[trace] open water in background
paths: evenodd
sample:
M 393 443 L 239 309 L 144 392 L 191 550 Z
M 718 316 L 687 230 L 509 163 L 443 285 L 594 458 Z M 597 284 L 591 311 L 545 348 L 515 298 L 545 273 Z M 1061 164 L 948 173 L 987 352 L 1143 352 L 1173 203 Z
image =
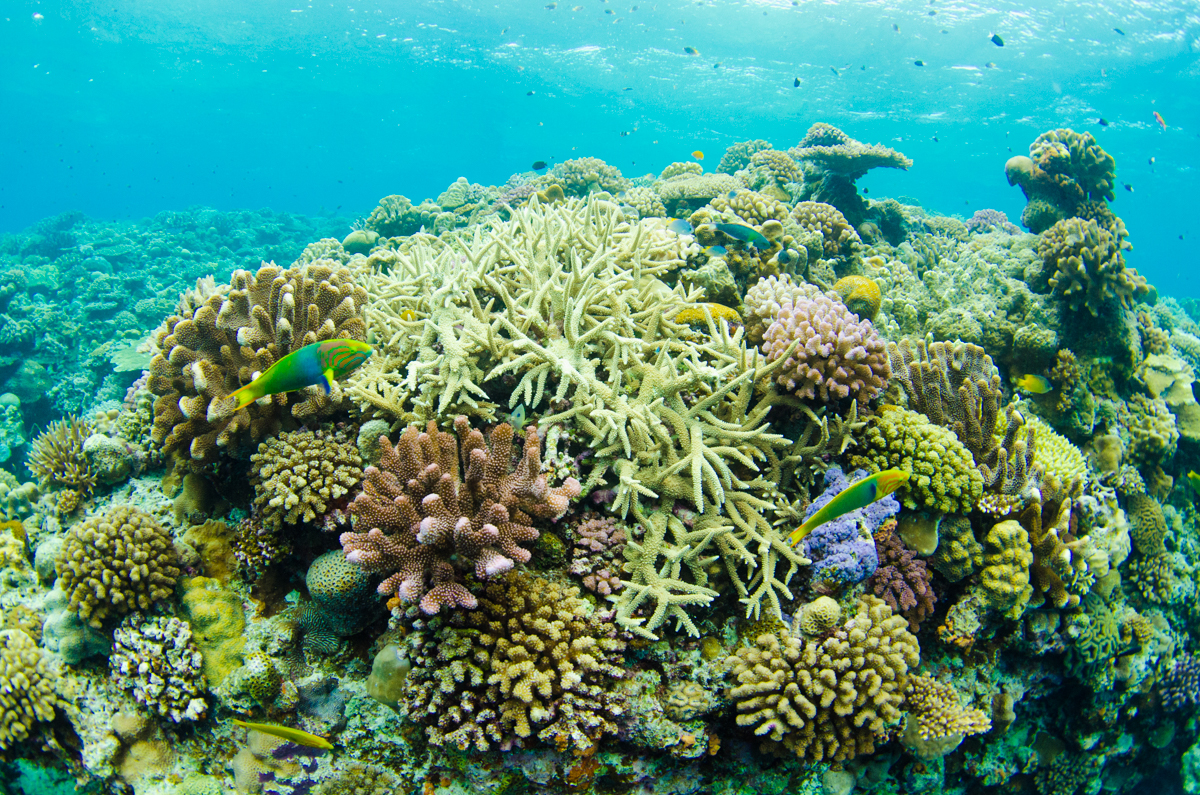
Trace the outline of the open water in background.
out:
M 15 231 L 63 210 L 78 209 L 97 219 L 134 219 L 195 205 L 234 209 L 262 207 L 309 214 L 366 215 L 382 195 L 435 196 L 457 177 L 497 185 L 535 161 L 600 156 L 632 178 L 703 150 L 710 172 L 727 144 L 764 137 L 780 149 L 796 144 L 813 121 L 831 122 L 858 140 L 890 144 L 914 160 L 911 172 L 877 170 L 859 182 L 874 197 L 909 197 L 936 211 L 966 216 L 990 206 L 1018 219 L 1025 199 L 1003 179 L 1003 163 L 1046 130 L 1062 126 L 1091 131 L 1119 165 L 1116 211 L 1126 222 L 1134 249 L 1127 259 L 1165 294 L 1200 297 L 1200 282 L 1187 279 L 1200 260 L 1194 198 L 1200 186 L 1200 5 L 1192 0 L 1016 3 L 927 0 L 836 2 L 777 0 L 414 0 L 378 2 L 112 0 L 108 2 L 7 0 L 0 11 L 0 231 Z

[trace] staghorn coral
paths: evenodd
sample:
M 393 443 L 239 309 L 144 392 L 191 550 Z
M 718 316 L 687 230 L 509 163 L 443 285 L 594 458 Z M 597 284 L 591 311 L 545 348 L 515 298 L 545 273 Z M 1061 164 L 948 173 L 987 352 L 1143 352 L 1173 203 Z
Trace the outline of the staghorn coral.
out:
M 424 724 L 429 743 L 486 751 L 494 742 L 506 745 L 534 737 L 560 748 L 584 752 L 604 735 L 617 732 L 616 720 L 626 708 L 612 685 L 624 676 L 620 666 L 625 643 L 616 636 L 615 629 L 579 597 L 579 590 L 520 573 L 511 573 L 502 581 L 488 582 L 480 591 L 477 610 L 454 612 L 447 623 L 407 636 L 408 657 L 413 663 L 401 698 L 408 716 Z
M 865 469 L 872 473 L 893 468 L 902 469 L 910 473 L 910 478 L 897 494 L 903 505 L 911 509 L 924 508 L 945 513 L 970 513 L 982 493 L 983 479 L 969 452 L 952 432 L 929 421 L 923 414 L 894 407 L 868 419 L 866 426 L 858 438 L 858 448 L 850 457 L 850 467 Z
M 827 402 L 851 398 L 864 405 L 877 395 L 886 385 L 890 372 L 885 343 L 868 320 L 858 320 L 838 298 L 819 295 L 809 299 L 802 298 L 796 303 L 784 302 L 763 335 L 762 349 L 769 363 L 785 360 L 775 380 L 799 397 Z
M 629 181 L 622 176 L 620 170 L 597 158 L 585 157 L 567 160 L 554 166 L 548 174 L 560 182 L 565 193 L 571 196 L 582 197 L 600 191 L 615 194 L 629 187 Z
M 1107 300 L 1114 297 L 1122 306 L 1129 307 L 1136 301 L 1148 297 L 1152 289 L 1136 270 L 1125 267 L 1122 249 L 1126 244 L 1094 220 L 1071 217 L 1059 221 L 1040 235 L 1038 250 L 1045 264 L 1045 272 L 1050 274 L 1048 284 L 1065 302 L 1072 311 L 1087 310 L 1093 317 L 1098 316 Z
M 193 642 L 189 624 L 176 618 L 161 616 L 149 618 L 135 612 L 127 616 L 115 630 L 109 664 L 113 680 L 118 686 L 131 692 L 139 703 L 175 723 L 198 720 L 205 715 L 207 707 L 203 695 L 206 689 L 202 666 L 202 655 Z
M 29 470 L 45 484 L 62 487 L 63 491 L 58 502 L 60 513 L 71 513 L 84 495 L 90 495 L 95 487 L 97 479 L 88 457 L 84 453 L 84 443 L 93 433 L 93 424 L 88 420 L 70 416 L 65 419 L 51 422 L 48 428 L 34 439 L 30 445 L 27 463 Z
M 982 563 L 981 584 L 990 606 L 1010 618 L 1020 618 L 1033 593 L 1029 570 L 1034 559 L 1028 533 L 1018 521 L 1009 519 L 993 525 L 985 537 Z
M 458 568 L 469 568 L 483 580 L 510 570 L 516 561 L 527 562 L 531 554 L 523 545 L 538 538 L 538 531 L 530 525 L 534 518 L 557 519 L 580 492 L 580 482 L 569 477 L 561 487 L 549 488 L 546 476 L 540 473 L 540 441 L 535 426 L 526 429 L 523 455 L 514 471 L 509 472 L 513 430 L 506 422 L 493 429 L 489 447 L 480 431 L 471 429 L 466 417 L 459 415 L 454 423 L 457 440 L 430 421 L 425 433 L 409 425 L 394 447 L 382 437 L 379 467 L 367 467 L 362 491 L 349 506 L 359 532 L 342 533 L 340 540 L 348 560 L 370 572 L 388 575 L 377 590 L 404 603 L 418 603 L 426 614 L 436 614 L 442 606 L 474 608 L 476 599 L 459 581 Z
M 50 660 L 27 633 L 19 629 L 2 629 L 0 633 L 0 688 L 0 750 L 7 750 L 30 737 L 37 723 L 53 721 L 59 701 L 54 685 L 56 674 L 51 668 Z
M 803 229 L 820 233 L 824 242 L 824 257 L 845 257 L 854 254 L 862 245 L 861 239 L 853 227 L 838 209 L 830 204 L 812 201 L 803 201 L 796 204 L 791 211 L 791 220 L 798 226 Z
M 69 597 L 69 607 L 96 628 L 100 628 L 106 619 L 133 611 L 149 609 L 155 602 L 169 597 L 180 574 L 179 557 L 169 533 L 150 515 L 132 506 L 119 505 L 102 515 L 91 517 L 74 526 L 68 534 L 55 564 L 60 587 Z
M 278 433 L 284 416 L 300 419 L 328 413 L 342 398 L 341 388 L 335 385 L 333 393 L 326 396 L 318 386 L 268 397 L 235 411 L 229 395 L 289 353 L 314 342 L 338 338 L 365 340 L 365 326 L 360 314 L 368 296 L 348 269 L 325 260 L 285 270 L 271 264 L 262 266 L 256 274 L 235 270 L 229 293 L 212 295 L 190 318 L 172 314 L 153 335 L 157 351 L 150 367 L 149 389 L 157 395 L 152 439 L 166 452 L 185 451 L 193 461 L 213 462 L 222 447 L 234 452 L 243 442 Z
M 908 715 L 905 732 L 900 741 L 922 759 L 930 759 L 943 756 L 958 746 L 966 736 L 985 733 L 991 729 L 992 721 L 988 714 L 978 709 L 963 707 L 958 693 L 952 685 L 924 675 L 913 675 L 908 677 L 905 688 L 905 711 Z
M 876 596 L 881 597 L 893 611 L 908 621 L 910 631 L 917 632 L 922 621 L 933 612 L 937 599 L 931 584 L 932 574 L 926 562 L 917 558 L 916 553 L 906 547 L 896 532 L 896 521 L 885 522 L 874 534 L 875 545 L 879 556 L 879 567 L 866 584 Z
M 899 152 L 881 145 L 867 145 L 853 139 L 840 130 L 826 123 L 819 122 L 812 125 L 797 147 L 788 150 L 788 154 L 801 163 L 804 183 L 801 200 L 821 202 L 835 206 L 854 227 L 866 220 L 867 210 L 866 202 L 858 195 L 854 182 L 872 168 L 882 167 L 906 170 L 912 166 L 912 161 Z
M 767 748 L 779 743 L 807 762 L 842 762 L 874 751 L 876 743 L 884 740 L 888 726 L 898 721 L 909 671 L 919 663 L 920 650 L 904 619 L 895 615 L 883 601 L 869 595 L 860 598 L 855 614 L 825 637 L 809 639 L 793 638 L 784 630 L 758 635 L 754 646 L 741 648 L 726 660 L 735 682 L 728 692 L 738 711 L 737 724 L 751 728 Z
M 254 508 L 265 529 L 276 532 L 285 524 L 313 523 L 332 509 L 345 505 L 343 498 L 362 478 L 361 458 L 356 445 L 342 430 L 304 430 L 284 433 L 260 444 L 257 452 L 251 456 L 250 484 L 255 488 Z

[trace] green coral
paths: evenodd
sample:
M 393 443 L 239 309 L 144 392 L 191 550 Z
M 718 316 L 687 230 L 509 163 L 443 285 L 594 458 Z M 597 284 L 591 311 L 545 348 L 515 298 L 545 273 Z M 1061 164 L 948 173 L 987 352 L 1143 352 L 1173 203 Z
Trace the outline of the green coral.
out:
M 356 445 L 343 431 L 304 430 L 285 433 L 262 442 L 251 459 L 251 483 L 255 490 L 255 508 L 265 527 L 276 531 L 284 524 L 312 523 L 337 505 L 362 478 L 362 461 Z
M 1134 301 L 1149 296 L 1151 289 L 1144 278 L 1133 269 L 1125 267 L 1122 249 L 1129 245 L 1095 220 L 1072 217 L 1059 221 L 1041 235 L 1038 250 L 1044 261 L 1046 272 L 1054 271 L 1047 281 L 1055 293 L 1063 297 L 1072 312 L 1086 309 L 1093 316 L 1098 316 L 1107 299 L 1114 298 L 1124 306 L 1131 306 Z
M 903 504 L 910 509 L 924 508 L 947 513 L 970 513 L 982 493 L 983 479 L 970 453 L 954 433 L 947 429 L 933 424 L 923 414 L 895 407 L 869 419 L 858 439 L 859 448 L 850 458 L 850 469 L 864 468 L 873 473 L 896 467 L 910 473 L 910 478 L 898 493 Z
M 1115 159 L 1102 148 L 1090 132 L 1078 133 L 1068 128 L 1060 128 L 1040 135 L 1030 146 L 1030 156 L 1041 170 L 1054 176 L 1060 187 L 1068 196 L 1079 202 L 1089 199 L 1099 199 L 1114 200 Z

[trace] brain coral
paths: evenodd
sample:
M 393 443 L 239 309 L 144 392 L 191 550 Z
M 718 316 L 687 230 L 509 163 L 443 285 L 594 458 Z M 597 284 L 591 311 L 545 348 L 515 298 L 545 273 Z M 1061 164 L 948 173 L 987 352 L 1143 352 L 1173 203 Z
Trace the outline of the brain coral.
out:
M 506 422 L 492 431 L 490 449 L 480 431 L 472 429 L 461 414 L 454 422 L 457 441 L 430 422 L 425 433 L 409 425 L 394 447 L 384 438 L 380 440 L 382 452 L 379 466 L 366 469 L 363 489 L 350 506 L 358 532 L 343 533 L 340 538 L 347 559 L 369 572 L 387 574 L 378 592 L 394 594 L 402 603 L 418 602 L 425 613 L 436 614 L 443 605 L 474 608 L 476 599 L 459 581 L 458 568 L 469 568 L 482 580 L 509 571 L 516 561 L 527 562 L 532 554 L 522 545 L 538 539 L 539 532 L 531 526 L 533 518 L 556 519 L 568 509 L 570 499 L 580 493 L 580 483 L 571 477 L 561 487 L 549 488 L 546 475 L 540 473 L 540 441 L 535 427 L 527 428 L 523 454 L 515 470 L 509 472 L 513 430 Z
M 599 617 L 576 589 L 514 572 L 503 581 L 485 584 L 476 611 L 459 611 L 432 632 L 410 634 L 407 640 L 411 667 L 403 698 L 408 716 L 424 724 L 430 743 L 486 750 L 494 743 L 506 743 L 534 736 L 561 749 L 589 750 L 602 735 L 616 732 L 615 718 L 625 710 L 621 698 L 613 690 L 615 680 L 622 678 L 621 661 L 625 643 L 616 637 L 615 625 Z
M 60 587 L 70 597 L 69 608 L 76 611 L 94 627 L 99 628 L 108 617 L 146 609 L 156 602 L 169 597 L 180 574 L 179 559 L 170 535 L 151 515 L 131 506 L 120 505 L 100 516 L 92 517 L 74 526 L 68 534 L 56 564 Z
M 1094 220 L 1071 217 L 1057 222 L 1040 236 L 1038 248 L 1048 271 L 1053 270 L 1048 282 L 1057 294 L 1062 295 L 1073 312 L 1085 308 L 1096 317 L 1106 300 L 1114 297 L 1124 306 L 1131 306 L 1133 301 L 1150 295 L 1151 289 L 1144 278 L 1133 269 L 1126 269 L 1121 251 L 1123 241 Z
M 800 298 L 794 303 L 784 302 L 763 336 L 762 349 L 769 363 L 788 356 L 777 378 L 778 382 L 800 397 L 828 402 L 850 397 L 864 405 L 883 389 L 890 374 L 890 366 L 885 343 L 869 320 L 858 320 L 835 295 L 817 295 L 810 298 Z M 788 348 L 796 340 L 800 344 L 788 354 Z
M 257 452 L 251 458 L 251 483 L 255 489 L 255 507 L 265 527 L 278 530 L 283 524 L 311 523 L 337 505 L 339 500 L 358 484 L 362 477 L 361 459 L 356 443 L 341 431 L 306 430 L 285 433 L 261 443 Z
M 6 750 L 30 736 L 35 724 L 53 720 L 58 699 L 54 687 L 54 676 L 48 659 L 30 636 L 20 629 L 0 629 L 0 682 L 5 683 L 0 689 L 0 750 Z
M 738 710 L 737 724 L 752 728 L 768 747 L 778 742 L 808 762 L 840 762 L 874 752 L 876 743 L 885 740 L 887 727 L 899 720 L 909 670 L 919 665 L 920 647 L 904 621 L 879 599 L 868 595 L 860 599 L 856 613 L 824 638 L 794 639 L 785 629 L 759 635 L 753 647 L 743 647 L 727 660 L 736 684 L 728 691 Z
M 260 400 L 236 412 L 228 396 L 287 354 L 313 342 L 338 338 L 365 340 L 365 325 L 360 315 L 368 297 L 348 269 L 321 262 L 284 270 L 272 264 L 262 266 L 256 274 L 235 270 L 229 294 L 215 293 L 189 317 L 170 316 L 154 335 L 158 352 L 150 364 L 149 388 L 157 395 L 152 439 L 166 452 L 186 450 L 195 461 L 214 461 L 221 447 L 235 449 L 248 437 L 255 440 L 278 432 L 283 412 L 300 419 L 329 412 L 342 395 L 338 386 L 328 397 L 317 386 Z

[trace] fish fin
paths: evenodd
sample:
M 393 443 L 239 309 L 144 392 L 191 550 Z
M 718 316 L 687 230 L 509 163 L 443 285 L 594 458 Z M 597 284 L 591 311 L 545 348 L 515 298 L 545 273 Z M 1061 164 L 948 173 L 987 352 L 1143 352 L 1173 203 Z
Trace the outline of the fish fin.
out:
M 331 393 L 333 382 L 334 384 L 334 372 L 332 368 L 323 371 L 320 385 L 323 389 L 325 394 L 327 395 Z

